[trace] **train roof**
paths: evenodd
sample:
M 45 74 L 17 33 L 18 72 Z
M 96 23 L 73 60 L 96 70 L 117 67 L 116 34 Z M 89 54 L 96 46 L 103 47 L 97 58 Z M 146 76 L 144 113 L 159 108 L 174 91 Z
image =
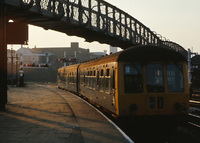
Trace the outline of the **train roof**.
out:
M 177 52 L 174 50 L 162 47 L 154 46 L 148 46 L 144 45 L 146 46 L 134 46 L 120 52 L 116 53 L 103 57 L 83 63 L 81 66 L 88 65 L 96 65 L 104 63 L 119 61 L 130 62 L 132 61 L 137 62 L 144 62 L 148 61 L 153 62 L 160 62 L 158 61 L 165 62 L 180 61 L 184 61 L 186 62 L 187 60 L 183 55 L 178 52 Z
M 167 62 L 171 62 L 182 61 L 187 62 L 187 60 L 181 53 L 177 52 L 174 50 L 162 47 L 154 46 L 149 46 L 143 45 L 145 46 L 137 46 L 131 47 L 127 49 L 113 54 L 96 59 L 82 63 L 64 67 L 60 68 L 62 70 L 70 68 L 71 69 L 76 69 L 80 64 L 80 67 L 90 66 L 103 64 L 111 62 L 121 61 L 128 62 Z
M 68 69 L 76 70 L 77 68 L 80 64 L 81 63 L 72 65 L 66 66 L 64 66 L 58 69 L 58 72 L 62 72 Z
M 90 66 L 103 64 L 106 63 L 113 62 L 117 61 L 118 57 L 121 52 L 117 52 L 119 53 L 116 53 L 106 56 L 96 59 L 91 60 L 87 62 L 81 63 L 80 67 L 82 67 L 90 65 Z
M 167 48 L 155 46 L 134 46 L 136 47 L 131 47 L 125 50 L 119 54 L 118 61 L 128 61 L 126 62 L 135 61 L 144 62 L 146 61 L 155 62 L 159 61 L 164 62 L 181 61 L 185 61 L 186 63 L 187 59 L 180 53 L 175 51 L 175 50 Z

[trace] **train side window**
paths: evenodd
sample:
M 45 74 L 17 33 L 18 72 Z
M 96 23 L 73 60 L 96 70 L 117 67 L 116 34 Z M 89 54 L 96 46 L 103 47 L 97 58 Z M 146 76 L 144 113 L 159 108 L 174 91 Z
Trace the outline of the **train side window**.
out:
M 105 90 L 106 92 L 110 92 L 110 69 L 106 69 L 105 83 Z
M 104 84 L 105 86 L 104 79 L 104 69 L 101 69 L 101 71 L 99 81 L 99 89 L 103 91 L 104 91 Z
M 92 75 L 93 77 L 92 71 L 90 71 L 89 82 L 89 86 L 92 87 L 93 85 L 93 79 Z
M 125 93 L 139 93 L 143 91 L 143 80 L 142 76 L 143 78 L 142 66 L 138 64 L 133 65 L 129 64 L 125 64 L 124 67 L 124 81 L 125 89 Z
M 87 75 L 85 77 L 85 81 L 87 88 L 89 85 L 89 71 L 87 71 Z
M 74 72 L 74 84 L 76 84 L 76 72 Z
M 65 81 L 67 81 L 67 73 L 65 71 L 64 76 Z
M 75 73 L 73 71 L 72 76 L 72 82 L 74 85 L 75 81 Z
M 106 69 L 106 75 L 107 77 L 110 76 L 110 69 Z
M 112 88 L 115 89 L 115 70 L 113 68 L 113 81 Z
M 103 70 L 102 68 L 101 71 L 101 75 L 99 76 L 103 76 L 104 71 Z
M 146 81 L 147 91 L 150 92 L 156 92 L 156 93 L 160 92 L 164 92 L 164 78 L 163 69 L 163 65 L 159 64 L 149 64 L 147 65 L 146 66 Z
M 168 64 L 167 67 L 167 74 L 168 90 L 170 92 L 184 92 L 184 85 L 183 74 L 183 70 L 182 65 L 178 64 Z
M 71 83 L 71 71 L 69 74 L 69 83 Z
M 71 83 L 73 83 L 73 71 L 71 74 Z
M 84 86 L 85 84 L 85 72 L 84 71 L 80 71 L 80 85 Z
M 74 83 L 74 73 L 72 71 L 72 83 Z
M 68 83 L 68 73 L 66 73 L 66 80 Z
M 95 88 L 96 86 L 96 71 L 94 69 L 93 74 L 93 78 L 92 76 L 93 80 L 93 84 L 92 87 Z
M 83 81 L 85 85 L 85 70 L 83 73 Z
M 97 71 L 97 78 L 96 76 L 97 80 L 97 86 L 99 86 L 99 71 Z

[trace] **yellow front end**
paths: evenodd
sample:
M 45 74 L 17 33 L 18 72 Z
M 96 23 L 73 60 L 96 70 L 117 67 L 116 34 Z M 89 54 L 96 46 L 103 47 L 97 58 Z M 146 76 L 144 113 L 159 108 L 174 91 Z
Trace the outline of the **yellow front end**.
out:
M 118 70 L 116 73 L 117 81 L 116 79 L 117 84 L 116 91 L 116 102 L 117 100 L 116 109 L 116 113 L 120 116 L 134 116 L 169 115 L 183 115 L 188 113 L 189 107 L 189 91 L 187 70 L 187 66 L 184 62 L 176 63 L 134 63 L 118 62 Z

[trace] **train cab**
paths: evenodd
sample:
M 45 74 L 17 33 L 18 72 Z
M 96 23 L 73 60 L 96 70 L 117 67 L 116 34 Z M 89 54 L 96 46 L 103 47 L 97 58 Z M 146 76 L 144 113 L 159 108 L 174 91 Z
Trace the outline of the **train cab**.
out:
M 120 116 L 142 116 L 165 115 L 174 115 L 178 114 L 187 115 L 189 108 L 189 90 L 187 68 L 187 63 L 185 57 L 175 51 L 160 47 L 150 46 L 140 46 L 138 47 L 130 48 L 122 52 L 117 59 L 118 65 L 116 90 L 117 90 L 116 100 L 118 101 L 117 114 Z

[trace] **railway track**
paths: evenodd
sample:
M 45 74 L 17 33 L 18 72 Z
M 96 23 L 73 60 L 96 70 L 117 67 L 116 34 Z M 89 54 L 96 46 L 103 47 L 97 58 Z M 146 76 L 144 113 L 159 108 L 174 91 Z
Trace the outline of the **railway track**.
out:
M 200 116 L 200 101 L 193 100 L 189 100 L 190 106 L 190 112 L 189 110 L 190 114 L 191 114 L 195 115 Z
M 189 113 L 189 122 L 187 122 L 191 125 L 196 127 L 200 129 L 200 116 L 193 114 Z
M 192 99 L 194 100 L 189 100 L 190 106 L 189 121 L 188 123 L 191 125 L 196 127 L 200 129 L 200 101 L 198 100 L 196 100 Z
M 191 106 L 196 106 L 200 107 L 200 101 L 198 100 L 189 100 Z

